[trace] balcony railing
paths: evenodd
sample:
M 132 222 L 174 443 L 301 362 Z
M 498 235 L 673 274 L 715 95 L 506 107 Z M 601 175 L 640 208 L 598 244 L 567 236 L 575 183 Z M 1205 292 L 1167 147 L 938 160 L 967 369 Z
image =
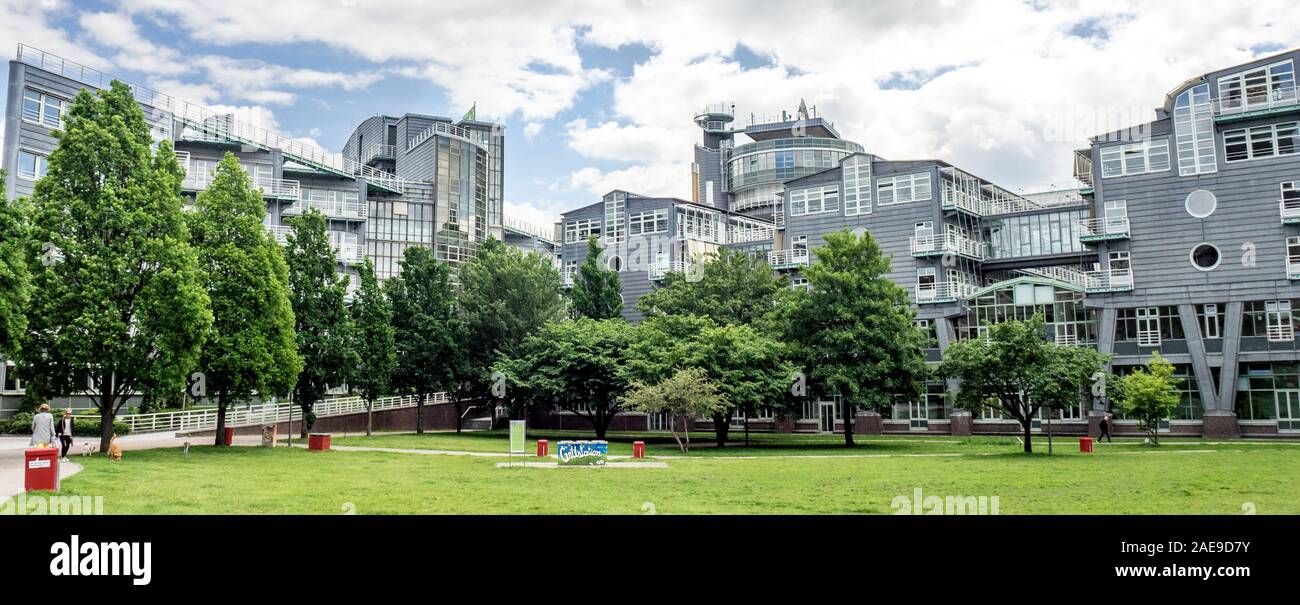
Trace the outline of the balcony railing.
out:
M 364 248 L 360 242 L 360 238 L 355 234 L 338 231 L 328 231 L 330 246 L 335 250 L 338 261 L 345 264 L 360 264 L 364 259 Z
M 1300 224 L 1300 199 L 1283 199 L 1279 201 L 1280 216 L 1282 224 Z
M 1290 321 L 1285 321 L 1278 323 L 1269 322 L 1267 326 L 1267 337 L 1269 341 L 1276 342 L 1292 342 L 1295 338 L 1294 324 Z
M 1300 280 L 1300 255 L 1288 255 L 1286 261 L 1286 269 L 1289 280 Z
M 1130 235 L 1130 226 L 1128 218 L 1124 217 L 1109 217 L 1078 220 L 1076 223 L 1079 231 L 1079 242 L 1089 242 L 1128 239 Z
M 439 134 L 469 141 L 477 146 L 486 150 L 485 146 L 479 139 L 475 137 L 473 131 L 444 122 L 434 122 L 431 126 L 408 142 L 408 151 L 412 150 L 432 137 Z
M 386 145 L 376 144 L 370 146 L 363 155 L 364 163 L 368 164 L 377 160 L 394 160 L 396 153 L 396 145 Z
M 775 227 L 782 230 L 785 226 L 785 214 L 783 209 L 779 208 L 773 212 L 773 220 Z
M 1285 108 L 1293 108 L 1300 104 L 1300 97 L 1295 86 L 1272 89 L 1261 94 L 1246 94 L 1236 97 L 1216 99 L 1212 102 L 1216 117 L 1242 116 L 1248 114 Z
M 976 290 L 976 286 L 960 282 L 947 282 L 943 283 L 917 284 L 915 288 L 915 301 L 919 304 L 929 304 L 953 302 L 957 300 L 966 298 Z
M 986 213 L 986 203 L 976 194 L 958 189 L 950 183 L 945 181 L 942 188 L 942 207 L 946 210 L 963 210 L 971 214 L 982 216 Z
M 768 252 L 768 263 L 773 269 L 790 268 L 801 266 L 807 266 L 809 263 L 809 252 L 805 249 L 787 249 Z
M 330 218 L 360 220 L 366 220 L 366 204 L 353 196 L 344 196 L 340 195 L 321 197 L 314 197 L 310 195 L 305 199 L 298 201 L 282 211 L 287 215 L 301 215 L 309 208 L 315 209 Z
M 1018 271 L 1025 274 L 1057 280 L 1072 284 L 1080 287 L 1084 287 L 1086 282 L 1086 277 L 1084 272 L 1067 267 L 1059 266 L 1051 266 L 1047 267 L 1036 267 L 1019 269 Z
M 1106 270 L 1089 271 L 1084 273 L 1085 279 L 1084 287 L 1086 292 L 1115 292 L 1132 290 L 1134 284 L 1131 269 L 1110 269 Z
M 1085 189 L 1094 187 L 1093 174 L 1093 164 L 1091 156 L 1091 148 L 1074 150 L 1074 177 L 1085 185 Z
M 727 231 L 726 243 L 732 244 L 756 242 L 772 240 L 774 236 L 774 229 L 762 227 L 744 228 L 740 228 L 730 227 Z
M 278 243 L 284 245 L 288 244 L 287 239 L 288 234 L 292 232 L 292 228 L 288 226 L 278 225 L 264 225 L 267 230 L 274 235 Z
M 953 254 L 976 260 L 984 260 L 986 244 L 964 236 L 949 233 L 942 235 L 921 236 L 909 238 L 912 255 L 918 257 Z
M 667 273 L 676 272 L 687 273 L 693 265 L 689 262 L 681 261 L 673 261 L 671 262 L 655 263 L 648 269 L 648 276 L 650 280 L 661 280 Z
M 250 187 L 261 191 L 262 197 L 294 201 L 299 199 L 301 195 L 300 182 L 296 180 L 264 178 L 254 180 L 250 178 Z M 182 182 L 182 189 L 189 191 L 204 191 L 215 181 L 216 173 L 207 173 L 191 174 L 187 172 Z

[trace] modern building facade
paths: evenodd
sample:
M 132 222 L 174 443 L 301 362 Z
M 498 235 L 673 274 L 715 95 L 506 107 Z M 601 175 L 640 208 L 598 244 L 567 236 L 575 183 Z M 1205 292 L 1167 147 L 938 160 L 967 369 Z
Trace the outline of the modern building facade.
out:
M 131 85 L 156 140 L 171 140 L 185 174 L 182 193 L 190 200 L 209 185 L 224 153 L 234 153 L 266 201 L 266 227 L 284 244 L 289 228 L 284 220 L 314 207 L 328 218 L 329 237 L 338 257 L 338 272 L 350 275 L 353 289 L 358 285 L 357 268 L 368 256 L 382 280 L 398 274 L 404 249 L 423 245 L 454 266 L 467 259 L 488 236 L 506 240 L 508 231 L 519 233 L 521 227 L 506 230 L 503 214 L 504 127 L 500 124 L 467 119 L 459 121 L 421 114 L 381 115 L 364 120 L 348 138 L 341 153 L 335 153 L 148 88 Z M 16 59 L 10 62 L 2 164 L 10 197 L 30 196 L 35 182 L 45 174 L 48 158 L 57 143 L 51 132 L 61 128 L 63 112 L 79 90 L 107 88 L 112 76 L 21 44 Z M 10 364 L 0 364 L 0 414 L 15 410 L 23 390 Z
M 692 172 L 693 207 L 717 213 L 719 226 L 737 221 L 734 231 L 723 226 L 711 243 L 765 253 L 772 268 L 789 276 L 792 287 L 807 287 L 798 272 L 813 262 L 826 233 L 868 230 L 893 260 L 890 278 L 911 291 L 920 323 L 932 336 L 926 357 L 936 363 L 951 343 L 985 334 L 989 323 L 1044 315 L 1049 337 L 1062 346 L 1089 346 L 1112 355 L 1112 370 L 1121 376 L 1159 353 L 1176 366 L 1183 403 L 1160 427 L 1169 433 L 1220 437 L 1300 434 L 1300 356 L 1295 337 L 1300 296 L 1300 105 L 1295 79 L 1296 50 L 1191 78 L 1168 93 L 1152 122 L 1097 136 L 1072 158 L 1080 188 L 1021 195 L 940 160 L 888 161 L 840 138 L 831 125 L 805 109 L 734 129 L 731 105 L 710 106 L 694 117 L 704 132 Z M 977 417 L 953 408 L 947 395 L 957 384 L 933 383 L 921 399 L 901 402 L 879 418 L 867 413 L 858 419 L 885 432 L 1014 433 L 1019 425 L 994 413 Z M 681 216 L 682 200 L 658 200 L 613 192 L 600 203 L 564 215 L 566 268 L 582 261 L 585 249 L 570 245 L 594 234 L 612 246 L 611 225 L 640 234 L 647 214 L 664 205 L 665 218 Z M 750 430 L 841 430 L 840 408 L 832 402 L 809 401 L 798 419 L 750 418 Z M 665 270 L 687 270 L 708 247 L 686 248 L 681 227 L 665 226 L 667 257 L 652 245 L 649 255 Z M 1053 417 L 1054 430 L 1064 434 L 1093 432 L 1104 403 L 1081 398 L 1080 405 Z M 638 273 L 619 263 L 617 253 L 608 253 L 610 267 L 621 269 L 628 306 L 654 286 L 654 271 Z M 620 421 L 627 428 L 653 428 L 659 419 L 630 416 Z M 735 134 L 756 139 L 736 144 Z

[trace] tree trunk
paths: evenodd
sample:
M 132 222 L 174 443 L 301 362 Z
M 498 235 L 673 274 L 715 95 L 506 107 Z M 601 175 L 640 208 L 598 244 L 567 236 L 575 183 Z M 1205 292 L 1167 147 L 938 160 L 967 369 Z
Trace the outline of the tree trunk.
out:
M 1047 423 L 1047 434 L 1049 449 L 1049 456 L 1054 454 L 1053 445 L 1052 427 L 1051 423 L 1052 411 L 1051 409 L 1046 409 Z
M 101 439 L 99 451 L 102 453 L 107 454 L 109 446 L 114 435 L 113 421 L 114 415 L 114 409 L 112 403 L 112 394 L 106 390 L 100 395 L 101 433 Z
M 367 397 L 367 409 L 366 436 L 371 436 L 373 423 L 372 422 L 372 416 L 373 400 Z
M 218 447 L 224 446 L 224 436 L 226 421 L 226 398 L 224 390 L 217 393 L 217 418 L 214 445 Z
M 418 434 L 423 434 L 423 409 L 426 399 L 426 394 L 422 392 L 418 395 L 417 400 L 416 432 Z
M 847 399 L 843 399 L 843 405 L 842 418 L 844 430 L 845 446 L 850 448 L 855 446 L 853 435 L 853 406 Z
M 729 424 L 730 420 L 729 415 L 725 416 L 720 414 L 716 414 L 712 416 L 714 426 L 716 446 L 720 448 L 725 447 L 729 433 Z
M 1028 454 L 1032 453 L 1031 434 L 1032 420 L 1030 417 L 1026 417 L 1022 422 L 1022 426 L 1024 435 L 1024 444 L 1023 451 Z

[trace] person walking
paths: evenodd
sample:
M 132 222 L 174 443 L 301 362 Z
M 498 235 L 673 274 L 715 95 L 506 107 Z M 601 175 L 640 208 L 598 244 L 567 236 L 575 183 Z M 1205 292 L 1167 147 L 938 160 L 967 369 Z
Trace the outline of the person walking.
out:
M 66 409 L 62 417 L 55 427 L 55 432 L 61 443 L 61 459 L 66 462 L 68 453 L 73 443 L 73 427 L 74 421 L 71 409 Z
M 54 422 L 50 411 L 50 407 L 46 402 L 40 405 L 37 415 L 33 416 L 32 425 L 32 436 L 29 446 L 35 446 L 45 447 L 54 443 Z
M 1111 436 L 1111 426 L 1113 422 L 1113 414 L 1107 410 L 1099 421 L 1099 435 L 1096 442 L 1100 442 L 1103 437 L 1110 443 L 1113 442 Z

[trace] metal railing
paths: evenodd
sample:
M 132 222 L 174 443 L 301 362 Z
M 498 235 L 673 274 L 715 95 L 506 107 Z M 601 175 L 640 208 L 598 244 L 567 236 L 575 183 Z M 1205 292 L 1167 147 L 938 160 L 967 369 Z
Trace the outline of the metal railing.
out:
M 115 420 L 125 423 L 132 433 L 182 432 L 212 430 L 216 428 L 217 412 L 216 408 L 200 408 L 189 410 L 143 414 L 118 415 Z M 301 421 L 302 415 L 296 403 L 289 402 L 227 407 L 225 422 L 226 427 L 235 427 L 286 422 L 291 419 Z M 312 407 L 317 418 L 366 412 L 366 403 L 363 397 L 344 397 L 320 401 Z M 418 402 L 418 396 L 408 395 L 380 398 L 375 400 L 371 411 L 377 411 L 415 407 Z M 431 394 L 426 400 L 427 404 L 448 403 L 450 399 L 445 392 Z M 78 418 L 98 419 L 98 416 L 78 416 Z
M 1251 94 L 1247 93 L 1237 97 L 1216 99 L 1212 102 L 1214 114 L 1218 116 L 1242 114 L 1256 111 L 1273 109 L 1300 104 L 1300 97 L 1297 93 L 1297 86 L 1273 88 L 1262 94 Z
M 390 145 L 374 144 L 369 147 L 363 156 L 363 162 L 367 164 L 376 160 L 395 160 L 396 150 L 396 145 Z
M 292 232 L 292 227 L 281 225 L 264 225 L 267 230 L 275 236 L 277 242 L 283 245 L 287 245 L 287 237 L 290 232 Z
M 487 149 L 483 143 L 473 136 L 473 131 L 444 122 L 434 122 L 431 126 L 408 142 L 408 151 L 412 150 L 430 138 L 438 134 L 446 135 L 465 140 L 485 150 Z
M 773 222 L 777 229 L 782 229 L 785 227 L 785 214 L 783 208 L 778 207 L 778 209 L 774 211 L 773 216 Z
M 943 282 L 945 283 L 917 284 L 915 288 L 915 300 L 918 304 L 966 298 L 977 289 L 974 285 L 958 282 Z
M 301 193 L 300 182 L 296 180 L 264 178 L 255 180 L 250 177 L 250 188 L 260 190 L 263 197 L 292 200 L 299 200 Z M 204 191 L 215 181 L 216 173 L 191 174 L 187 172 L 182 182 L 183 190 Z
M 1084 287 L 1086 283 L 1086 276 L 1084 272 L 1079 270 L 1066 267 L 1056 266 L 1049 267 L 1035 267 L 1018 269 L 1021 273 L 1058 280 L 1075 285 L 1080 287 Z
M 1286 271 L 1289 279 L 1295 280 L 1300 279 L 1300 255 L 1290 254 L 1286 258 Z
M 1134 283 L 1131 269 L 1108 269 L 1084 272 L 1085 280 L 1084 286 L 1086 290 L 1121 290 L 1132 289 Z
M 395 191 L 402 191 L 404 181 L 392 173 L 385 172 L 268 129 L 236 120 L 231 114 L 220 114 L 202 106 L 144 87 L 123 81 L 131 90 L 135 99 L 141 103 L 172 114 L 174 120 L 184 127 L 177 130 L 177 139 L 186 138 L 186 129 L 200 135 L 200 140 L 222 140 L 247 144 L 282 151 L 289 159 L 333 172 L 366 179 L 370 183 Z M 20 43 L 16 61 L 101 89 L 108 89 L 114 78 L 100 71 Z
M 985 244 L 967 237 L 950 233 L 942 235 L 917 236 L 909 238 L 909 242 L 912 254 L 941 253 L 950 253 L 969 257 L 978 260 L 983 260 L 985 256 Z
M 555 244 L 553 230 L 548 230 L 541 226 L 510 218 L 503 219 L 503 227 L 507 229 L 531 236 L 549 243 Z
M 338 231 L 328 231 L 328 236 L 331 247 L 335 250 L 338 261 L 345 264 L 360 264 L 364 259 L 364 248 L 361 244 L 359 236 L 355 234 Z
M 1295 336 L 1294 324 L 1289 320 L 1278 323 L 1269 323 L 1267 326 L 1267 340 L 1274 342 L 1289 342 L 1294 341 Z
M 1091 188 L 1094 186 L 1093 175 L 1093 163 L 1091 157 L 1091 148 L 1074 150 L 1073 176 L 1079 181 L 1084 184 L 1086 188 Z
M 653 264 L 649 267 L 648 274 L 649 279 L 654 280 L 662 279 L 668 273 L 677 272 L 685 273 L 691 270 L 692 263 L 684 261 L 674 261 L 670 262 L 658 263 Z
M 362 202 L 354 196 L 336 196 L 331 199 L 308 198 L 297 201 L 282 212 L 287 215 L 301 215 L 308 209 L 316 209 L 329 218 L 344 218 L 360 220 L 366 220 L 367 203 Z
M 726 243 L 733 244 L 765 241 L 773 239 L 775 228 L 767 227 L 733 228 L 728 227 L 726 235 Z
M 1285 222 L 1289 219 L 1293 219 L 1300 220 L 1300 198 L 1296 199 L 1280 199 L 1279 206 L 1281 219 Z
M 777 250 L 768 252 L 768 264 L 774 267 L 791 266 L 807 266 L 809 263 L 809 252 L 805 249 L 787 249 L 783 250 Z
M 1130 232 L 1130 224 L 1127 217 L 1112 217 L 1084 219 L 1076 221 L 1080 237 L 1128 236 Z

